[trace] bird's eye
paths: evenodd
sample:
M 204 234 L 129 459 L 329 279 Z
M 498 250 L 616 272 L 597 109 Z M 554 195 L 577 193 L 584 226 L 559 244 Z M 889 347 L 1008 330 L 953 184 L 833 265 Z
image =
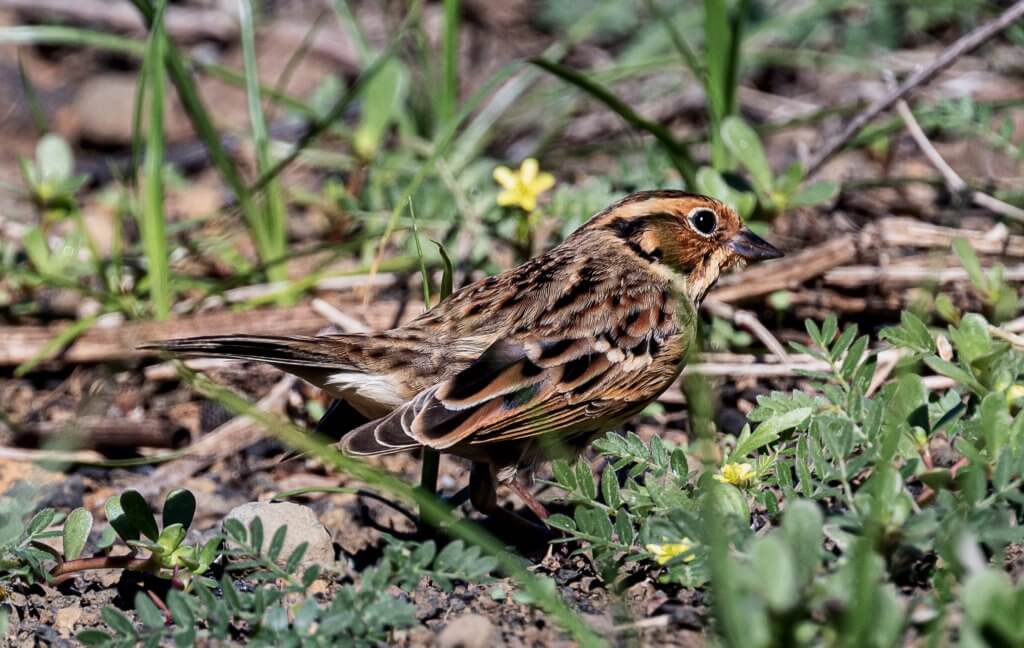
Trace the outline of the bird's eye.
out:
M 703 236 L 709 236 L 715 232 L 717 225 L 717 215 L 713 210 L 706 208 L 699 208 L 692 211 L 689 215 L 689 220 L 692 226 L 697 232 Z

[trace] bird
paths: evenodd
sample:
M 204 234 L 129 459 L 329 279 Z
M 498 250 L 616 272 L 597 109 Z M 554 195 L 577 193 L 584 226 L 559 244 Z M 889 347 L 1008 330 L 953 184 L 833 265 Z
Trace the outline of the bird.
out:
M 143 348 L 172 354 L 212 356 L 268 363 L 317 386 L 336 399 L 317 428 L 352 427 L 341 439 L 341 448 L 350 455 L 372 457 L 427 447 L 471 461 L 469 498 L 476 509 L 489 516 L 523 518 L 497 505 L 497 485 L 508 485 L 542 521 L 548 513 L 517 476 L 546 460 L 577 457 L 596 437 L 621 426 L 644 409 L 676 380 L 695 341 L 699 306 L 721 274 L 739 264 L 781 257 L 783 253 L 745 227 L 735 210 L 715 198 L 678 190 L 653 190 L 630 194 L 592 216 L 555 248 L 516 267 L 461 288 L 410 322 L 387 331 L 313 336 L 265 335 L 206 336 L 153 342 Z

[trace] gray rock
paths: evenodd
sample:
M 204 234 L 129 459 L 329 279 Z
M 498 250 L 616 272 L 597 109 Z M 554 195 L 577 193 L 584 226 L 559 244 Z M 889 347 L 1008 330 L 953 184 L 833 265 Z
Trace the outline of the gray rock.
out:
M 494 633 L 494 627 L 490 620 L 480 614 L 466 614 L 452 620 L 441 632 L 438 636 L 437 645 L 441 648 L 486 648 L 492 645 L 492 637 Z
M 271 503 L 267 502 L 252 502 L 233 508 L 224 519 L 236 519 L 248 529 L 251 521 L 258 516 L 262 523 L 264 534 L 262 550 L 267 551 L 275 533 L 281 526 L 287 526 L 285 540 L 277 561 L 282 566 L 294 550 L 304 541 L 308 545 L 300 565 L 299 571 L 312 564 L 327 565 L 334 563 L 335 554 L 330 533 L 319 521 L 313 510 L 306 506 L 288 502 Z

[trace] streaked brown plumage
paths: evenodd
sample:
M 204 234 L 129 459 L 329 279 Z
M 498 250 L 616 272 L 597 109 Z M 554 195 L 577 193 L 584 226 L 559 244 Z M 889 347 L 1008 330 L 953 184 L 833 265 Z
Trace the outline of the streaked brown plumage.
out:
M 196 338 L 155 343 L 147 348 L 194 355 L 207 355 L 263 361 L 300 376 L 350 405 L 370 421 L 349 432 L 341 443 L 353 455 L 379 455 L 425 446 L 473 460 L 473 503 L 484 512 L 495 512 L 494 481 L 512 482 L 518 470 L 541 460 L 579 453 L 594 437 L 627 421 L 665 390 L 679 374 L 696 329 L 696 308 L 720 274 L 740 261 L 773 258 L 782 254 L 744 228 L 733 210 L 711 198 L 679 191 L 655 191 L 632 194 L 597 214 L 556 248 L 515 268 L 467 286 L 406 325 L 386 332 L 313 337 L 231 336 Z

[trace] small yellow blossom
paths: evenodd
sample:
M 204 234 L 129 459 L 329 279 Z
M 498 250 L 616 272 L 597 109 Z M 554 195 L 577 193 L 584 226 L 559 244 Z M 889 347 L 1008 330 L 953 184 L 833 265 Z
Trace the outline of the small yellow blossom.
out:
M 752 465 L 748 463 L 729 463 L 723 465 L 719 473 L 714 476 L 719 482 L 731 484 L 740 488 L 750 486 L 756 477 L 756 473 Z
M 1019 399 L 1024 398 L 1024 385 L 1018 384 L 1013 384 L 1007 389 L 1006 396 L 1007 400 L 1011 403 Z
M 655 561 L 660 565 L 664 565 L 677 556 L 691 551 L 694 547 L 694 543 L 687 538 L 683 538 L 678 543 L 658 544 L 649 544 L 645 545 L 645 550 L 654 555 Z M 683 558 L 684 562 L 690 562 L 694 560 L 696 556 L 691 554 Z
M 503 166 L 496 167 L 493 172 L 494 179 L 504 190 L 497 196 L 497 204 L 501 206 L 518 206 L 526 212 L 531 212 L 536 209 L 538 196 L 547 191 L 556 184 L 553 174 L 539 171 L 539 162 L 533 158 L 528 158 L 522 162 L 518 171 L 513 171 L 507 167 Z

